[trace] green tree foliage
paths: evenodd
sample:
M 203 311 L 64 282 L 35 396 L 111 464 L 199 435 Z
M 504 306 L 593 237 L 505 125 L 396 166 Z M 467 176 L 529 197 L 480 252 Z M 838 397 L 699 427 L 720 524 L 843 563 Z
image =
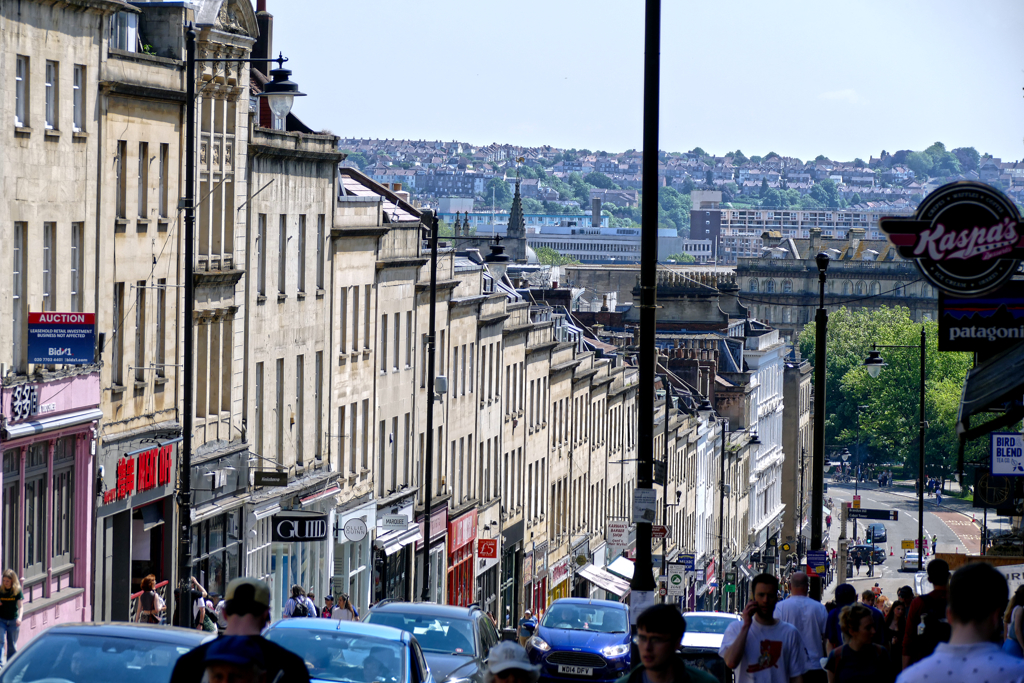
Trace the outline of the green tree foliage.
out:
M 815 159 L 816 162 L 826 161 L 830 161 L 827 156 L 822 155 L 818 155 Z
M 749 161 L 756 164 L 760 164 L 763 160 L 763 158 L 759 156 L 755 155 L 751 157 L 750 157 Z
M 522 201 L 522 208 L 524 213 L 545 213 L 544 205 L 541 201 L 531 198 L 524 198 Z
M 980 156 L 976 149 L 972 147 L 961 147 L 952 150 L 952 154 L 957 158 L 960 163 L 962 170 L 966 172 L 979 170 Z
M 708 156 L 708 155 L 703 149 L 699 147 L 695 147 L 689 153 L 696 156 L 701 159 Z
M 763 199 L 769 190 L 769 186 L 766 178 L 762 178 L 762 182 L 759 191 L 759 196 Z
M 855 192 L 852 196 L 850 202 L 850 203 L 854 205 L 859 204 L 862 202 L 862 198 L 861 198 L 860 194 Z
M 571 196 L 567 197 L 563 196 L 562 199 L 574 199 L 579 202 L 581 207 L 588 207 L 590 204 L 590 192 L 591 186 L 585 182 L 578 172 L 574 172 L 569 175 L 567 184 L 570 190 Z
M 924 152 L 910 152 L 906 157 L 906 164 L 908 168 L 914 172 L 917 178 L 923 180 L 927 178 L 931 172 L 934 165 L 932 157 L 928 154 Z
M 363 169 L 369 164 L 368 160 L 364 154 L 357 152 L 353 152 L 349 150 L 341 150 L 342 153 L 347 155 L 347 161 L 355 164 L 359 169 Z
M 658 192 L 659 210 L 659 223 L 664 219 L 670 220 L 680 237 L 688 237 L 690 230 L 690 212 L 692 204 L 690 195 L 682 193 L 672 187 L 661 187 Z
M 867 165 L 860 157 L 854 159 L 852 163 L 855 167 L 859 168 L 863 168 L 867 167 Z
M 491 206 L 492 195 L 494 199 L 494 208 L 502 210 L 506 210 L 510 209 L 513 198 L 513 193 L 508 184 L 505 180 L 499 177 L 494 177 L 489 179 L 485 186 L 483 196 L 485 206 Z
M 824 206 L 830 208 L 839 208 L 839 199 L 837 187 L 833 180 L 826 178 L 812 186 L 809 195 Z
M 919 354 L 916 348 L 919 344 L 921 324 L 912 322 L 908 308 L 884 308 L 874 311 L 850 311 L 844 307 L 829 316 L 826 357 L 826 443 L 852 447 L 857 441 L 858 421 L 857 406 L 868 406 L 861 414 L 861 442 L 869 449 L 868 461 L 906 464 L 910 473 L 916 473 L 918 456 Z M 970 353 L 937 352 L 937 323 L 925 322 L 927 341 L 925 402 L 926 432 L 926 472 L 933 474 L 950 471 L 956 464 L 958 445 L 955 424 L 964 378 L 973 361 Z M 911 348 L 879 349 L 887 364 L 878 378 L 871 378 L 862 364 L 873 344 L 904 345 Z M 809 323 L 799 335 L 800 352 L 814 362 L 815 323 Z M 985 449 L 985 439 L 969 442 L 965 455 L 966 462 L 981 460 Z
M 586 183 L 594 187 L 602 189 L 619 189 L 617 185 L 607 176 L 598 172 L 593 172 L 586 175 L 583 179 Z
M 695 263 L 696 261 L 695 257 L 688 253 L 683 252 L 669 255 L 667 260 L 674 261 L 678 264 L 682 264 Z
M 745 163 L 748 161 L 748 157 L 743 154 L 741 150 L 737 149 L 737 151 L 726 154 L 726 156 L 731 156 L 733 159 L 733 165 L 740 165 Z
M 579 263 L 576 259 L 570 256 L 564 255 L 554 249 L 547 247 L 539 247 L 535 249 L 539 263 L 543 265 L 551 265 L 555 266 L 570 265 L 575 265 Z

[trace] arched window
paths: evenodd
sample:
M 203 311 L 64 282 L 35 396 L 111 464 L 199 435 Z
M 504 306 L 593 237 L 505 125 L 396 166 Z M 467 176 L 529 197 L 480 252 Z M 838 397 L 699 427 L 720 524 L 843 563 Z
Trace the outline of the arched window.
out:
M 860 296 L 864 294 L 864 286 L 862 282 L 857 282 L 856 285 L 856 295 Z
M 788 280 L 783 280 L 782 285 L 782 289 L 783 293 L 792 293 L 792 281 Z
M 843 282 L 842 293 L 844 295 L 849 295 L 850 293 L 850 284 L 847 280 Z
M 827 289 L 828 293 L 834 293 L 835 291 L 835 280 L 834 280 L 829 279 L 827 283 Z
M 871 295 L 879 295 L 881 292 L 881 287 L 879 282 L 876 281 L 871 284 Z
M 897 282 L 892 292 L 893 296 L 901 297 L 904 296 L 904 286 L 902 282 Z
M 758 292 L 758 283 L 757 279 L 751 279 L 749 285 L 749 291 L 754 293 Z
M 775 284 L 774 280 L 768 279 L 765 284 L 765 293 L 775 293 L 776 289 L 775 288 Z

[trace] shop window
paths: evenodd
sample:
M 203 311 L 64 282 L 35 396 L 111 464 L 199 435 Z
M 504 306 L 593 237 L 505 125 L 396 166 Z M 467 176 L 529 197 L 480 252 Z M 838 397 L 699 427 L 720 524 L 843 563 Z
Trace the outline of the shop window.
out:
M 241 510 L 237 509 L 230 512 L 212 517 L 192 527 L 193 552 L 197 553 L 193 563 L 193 574 L 209 592 L 223 595 L 228 582 L 239 576 L 240 526 Z

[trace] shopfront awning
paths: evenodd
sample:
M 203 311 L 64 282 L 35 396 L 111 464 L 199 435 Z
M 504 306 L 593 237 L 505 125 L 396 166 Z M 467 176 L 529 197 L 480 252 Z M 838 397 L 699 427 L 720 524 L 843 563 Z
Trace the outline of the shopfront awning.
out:
M 1024 418 L 1024 406 L 1021 402 L 1024 391 L 1024 342 L 998 353 L 969 371 L 964 384 L 956 428 L 962 443 L 1012 425 Z M 972 417 L 985 412 L 1000 413 L 997 417 L 986 422 L 972 425 Z M 960 450 L 962 468 L 963 445 Z
M 418 523 L 410 523 L 406 530 L 394 530 L 386 532 L 377 537 L 375 541 L 375 547 L 384 548 L 385 554 L 389 556 L 397 552 L 410 543 L 422 542 L 423 538 Z
M 633 561 L 624 557 L 618 557 L 607 567 L 607 571 L 620 577 L 628 581 L 632 579 L 634 573 L 635 565 Z
M 621 597 L 626 596 L 630 591 L 629 583 L 622 579 L 610 573 L 604 569 L 588 563 L 579 569 L 577 573 L 598 587 Z
M 67 414 L 51 417 L 39 418 L 6 427 L 7 440 L 12 440 L 45 432 L 77 426 L 98 420 L 104 416 L 101 409 L 89 409 Z

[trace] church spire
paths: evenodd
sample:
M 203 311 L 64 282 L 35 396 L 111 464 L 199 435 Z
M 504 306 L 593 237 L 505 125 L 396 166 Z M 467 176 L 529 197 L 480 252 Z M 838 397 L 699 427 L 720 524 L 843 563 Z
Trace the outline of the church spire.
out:
M 522 209 L 522 204 L 520 186 L 520 181 L 517 177 L 515 191 L 508 222 L 506 234 L 507 238 L 514 239 L 525 239 L 526 234 L 525 229 L 525 218 Z

